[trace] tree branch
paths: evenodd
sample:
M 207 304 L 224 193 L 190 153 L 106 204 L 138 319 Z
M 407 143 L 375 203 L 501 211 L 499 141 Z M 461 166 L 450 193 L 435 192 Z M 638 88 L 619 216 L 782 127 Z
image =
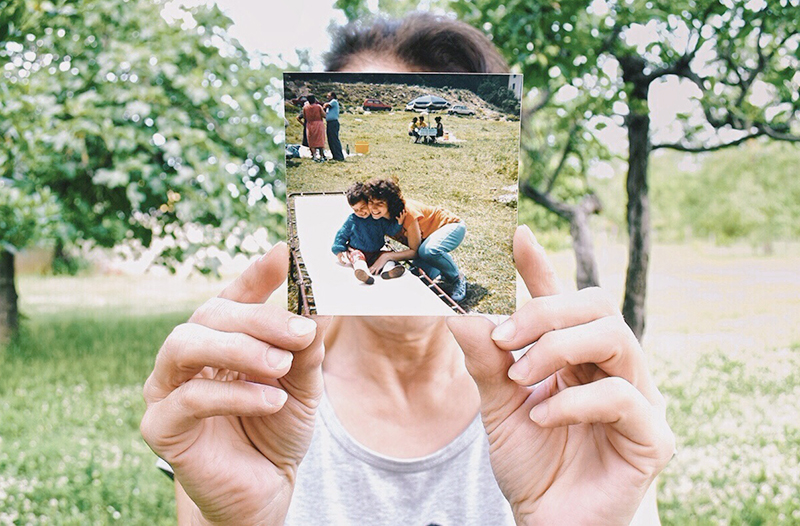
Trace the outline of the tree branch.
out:
M 556 181 L 564 166 L 568 156 L 572 151 L 574 144 L 574 140 L 578 127 L 578 121 L 575 121 L 571 126 L 566 143 L 560 161 L 550 177 L 545 194 L 549 194 L 552 190 Z
M 653 145 L 650 150 L 665 149 L 669 149 L 691 153 L 696 153 L 711 152 L 739 145 L 749 140 L 767 134 L 762 130 L 758 130 L 758 131 L 748 134 L 736 140 L 711 146 L 689 146 L 679 143 L 664 143 Z
M 539 191 L 526 179 L 522 184 L 520 189 L 524 195 L 532 199 L 538 204 L 544 207 L 550 211 L 569 221 L 574 214 L 574 211 L 570 205 L 556 201 L 549 195 Z

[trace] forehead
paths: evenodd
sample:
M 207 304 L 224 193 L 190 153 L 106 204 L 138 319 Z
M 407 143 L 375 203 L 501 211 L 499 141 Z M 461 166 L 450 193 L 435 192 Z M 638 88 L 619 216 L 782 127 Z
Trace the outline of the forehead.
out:
M 347 63 L 340 71 L 345 72 L 366 73 L 368 72 L 379 73 L 416 72 L 427 71 L 412 65 L 393 55 L 381 54 L 368 51 L 363 51 L 353 55 Z

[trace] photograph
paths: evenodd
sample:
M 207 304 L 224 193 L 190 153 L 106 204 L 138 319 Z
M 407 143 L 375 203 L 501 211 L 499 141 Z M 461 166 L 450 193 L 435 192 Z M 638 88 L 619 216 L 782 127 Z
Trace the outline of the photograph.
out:
M 517 223 L 520 97 L 522 93 L 521 75 L 320 73 L 284 73 L 284 109 L 286 120 L 287 231 L 292 255 L 292 284 L 288 289 L 290 309 L 300 313 L 351 315 L 442 315 L 467 313 L 510 314 L 516 307 L 516 288 L 510 240 Z
M 0 0 L 0 526 L 78 525 L 503 526 L 534 524 L 640 526 L 798 526 L 800 517 L 800 0 L 517 2 L 484 0 Z

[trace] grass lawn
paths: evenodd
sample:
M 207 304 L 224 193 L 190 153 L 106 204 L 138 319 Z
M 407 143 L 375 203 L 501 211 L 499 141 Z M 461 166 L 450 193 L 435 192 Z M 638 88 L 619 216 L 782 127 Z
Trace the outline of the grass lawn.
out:
M 717 247 L 702 242 L 682 245 L 655 245 L 649 274 L 648 317 L 643 347 L 656 381 L 667 401 L 668 419 L 676 435 L 678 452 L 660 477 L 658 500 L 663 525 L 763 525 L 800 524 L 800 244 L 782 244 L 773 256 L 754 256 L 750 246 Z M 598 237 L 596 246 L 602 285 L 622 300 L 627 252 L 624 245 Z M 569 251 L 553 254 L 559 276 L 574 290 L 574 257 Z
M 659 479 L 659 509 L 663 525 L 720 524 L 800 524 L 800 270 L 800 246 L 769 257 L 753 257 L 749 251 L 698 245 L 656 246 L 652 257 L 648 326 L 644 346 L 649 365 L 668 403 L 668 418 L 678 439 L 678 452 Z M 156 351 L 173 326 L 185 320 L 193 308 L 223 287 L 220 283 L 198 280 L 186 285 L 174 279 L 74 278 L 21 278 L 22 307 L 28 318 L 21 339 L 0 355 L 0 524 L 175 524 L 172 483 L 153 467 L 154 457 L 140 437 L 138 427 L 144 408 L 140 389 L 152 366 Z M 602 283 L 620 298 L 624 281 L 626 247 L 600 238 L 597 249 Z M 569 251 L 552 254 L 558 274 L 569 288 L 574 275 L 573 255 Z M 285 294 L 275 293 L 281 303 Z
M 458 142 L 432 145 L 415 144 L 407 134 L 407 125 L 416 112 L 378 112 L 369 114 L 342 114 L 340 138 L 343 145 L 349 145 L 352 153 L 356 141 L 368 141 L 370 152 L 366 155 L 351 156 L 344 162 L 315 163 L 311 159 L 291 160 L 287 168 L 287 192 L 312 191 L 343 191 L 354 181 L 365 181 L 371 178 L 395 176 L 405 196 L 433 205 L 439 205 L 455 213 L 465 221 L 468 229 L 465 240 L 452 254 L 468 281 L 467 298 L 462 303 L 465 307 L 479 312 L 509 314 L 515 309 L 515 292 L 510 240 L 517 223 L 516 197 L 510 202 L 503 202 L 503 197 L 516 190 L 517 180 L 519 137 L 519 123 L 442 115 L 446 131 L 457 138 Z M 302 126 L 294 119 L 289 119 L 286 143 L 301 143 Z M 287 116 L 297 112 L 287 108 Z

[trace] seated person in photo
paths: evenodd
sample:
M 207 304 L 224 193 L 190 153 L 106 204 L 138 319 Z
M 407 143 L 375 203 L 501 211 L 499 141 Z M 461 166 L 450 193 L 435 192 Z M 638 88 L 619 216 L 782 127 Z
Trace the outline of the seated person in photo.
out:
M 418 122 L 418 118 L 414 117 L 409 125 L 408 135 L 415 138 L 415 143 L 419 143 L 419 138 L 418 129 L 419 127 Z
M 385 243 L 385 236 L 393 236 L 400 232 L 401 226 L 398 222 L 384 218 L 373 218 L 370 212 L 368 194 L 364 184 L 357 182 L 350 186 L 346 192 L 346 197 L 353 211 L 337 233 L 333 244 L 332 250 L 342 264 L 353 266 L 356 278 L 367 284 L 373 284 L 374 280 L 369 271 L 369 266 L 373 265 L 378 258 Z M 384 265 L 378 271 L 383 279 L 389 279 L 401 276 L 404 272 L 405 268 L 393 260 Z

